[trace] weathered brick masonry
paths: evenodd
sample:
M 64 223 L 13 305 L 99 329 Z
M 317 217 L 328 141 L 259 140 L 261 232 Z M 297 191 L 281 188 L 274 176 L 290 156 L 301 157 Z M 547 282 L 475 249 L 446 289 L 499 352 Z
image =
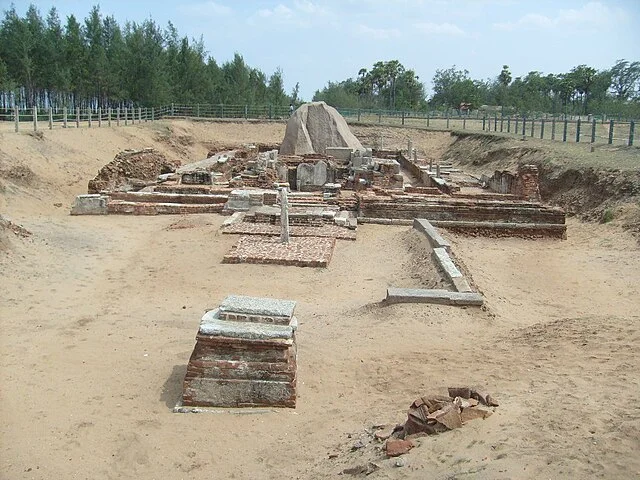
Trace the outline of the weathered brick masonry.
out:
M 208 312 L 203 316 L 196 339 L 196 345 L 189 361 L 183 385 L 182 407 L 296 407 L 296 385 L 297 355 L 295 331 L 297 327 L 297 321 L 294 316 L 295 302 L 282 300 L 235 296 L 228 296 L 218 309 Z

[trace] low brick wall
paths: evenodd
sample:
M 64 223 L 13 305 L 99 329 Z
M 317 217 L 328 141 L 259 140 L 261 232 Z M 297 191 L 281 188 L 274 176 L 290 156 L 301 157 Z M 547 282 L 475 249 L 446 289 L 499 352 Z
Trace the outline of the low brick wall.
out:
M 226 203 L 228 199 L 228 195 L 198 194 L 172 193 L 150 192 L 109 192 L 108 195 L 111 200 L 118 200 L 130 202 L 161 203 L 199 204 L 213 204 Z
M 147 215 L 176 214 L 198 214 L 221 213 L 223 208 L 224 204 L 171 204 L 138 202 L 126 202 L 118 200 L 108 201 L 107 210 L 109 214 Z
M 535 203 L 519 202 L 504 202 L 484 200 L 457 199 L 443 196 L 430 198 L 405 196 L 389 197 L 384 197 L 372 195 L 361 195 L 359 202 L 359 217 L 402 219 L 424 218 L 430 221 L 435 220 L 447 220 L 485 222 L 530 223 L 565 224 L 565 211 L 559 208 L 543 206 Z

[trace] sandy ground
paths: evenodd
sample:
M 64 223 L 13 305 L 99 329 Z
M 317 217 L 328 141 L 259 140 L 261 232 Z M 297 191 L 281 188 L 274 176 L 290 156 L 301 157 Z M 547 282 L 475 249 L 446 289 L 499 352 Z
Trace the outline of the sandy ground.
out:
M 569 221 L 568 241 L 473 238 L 449 235 L 456 255 L 487 299 L 486 309 L 415 305 L 381 306 L 386 286 L 436 285 L 440 281 L 425 258 L 429 250 L 408 227 L 361 225 L 356 242 L 339 241 L 330 267 L 324 270 L 262 265 L 223 265 L 219 261 L 236 239 L 218 232 L 223 217 L 210 214 L 186 217 L 69 217 L 66 212 L 74 194 L 83 191 L 89 178 L 121 148 L 155 146 L 184 160 L 205 154 L 206 142 L 277 141 L 285 126 L 192 125 L 178 121 L 163 141 L 157 138 L 167 125 L 50 133 L 42 140 L 26 135 L 0 134 L 0 170 L 6 172 L 18 165 L 29 166 L 35 176 L 24 183 L 4 177 L 0 211 L 33 233 L 28 239 L 13 238 L 11 249 L 0 252 L 0 479 L 101 478 L 188 479 L 335 478 L 342 469 L 373 461 L 382 467 L 369 478 L 637 478 L 640 474 L 640 409 L 636 404 L 640 385 L 640 255 L 636 241 L 613 225 L 592 225 Z M 262 414 L 174 414 L 171 410 L 180 395 L 181 383 L 203 310 L 216 306 L 229 293 L 297 299 L 299 407 Z M 399 468 L 373 446 L 353 452 L 350 446 L 370 426 L 404 421 L 409 403 L 422 394 L 468 383 L 483 386 L 501 402 L 493 417 L 438 436 L 420 439 Z

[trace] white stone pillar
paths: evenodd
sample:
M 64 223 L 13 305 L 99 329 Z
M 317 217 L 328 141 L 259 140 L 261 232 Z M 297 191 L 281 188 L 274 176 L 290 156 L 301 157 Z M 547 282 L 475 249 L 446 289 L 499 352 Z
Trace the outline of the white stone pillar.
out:
M 288 244 L 290 235 L 289 228 L 288 205 L 287 188 L 281 188 L 280 191 L 281 215 L 280 219 L 281 223 L 281 243 Z

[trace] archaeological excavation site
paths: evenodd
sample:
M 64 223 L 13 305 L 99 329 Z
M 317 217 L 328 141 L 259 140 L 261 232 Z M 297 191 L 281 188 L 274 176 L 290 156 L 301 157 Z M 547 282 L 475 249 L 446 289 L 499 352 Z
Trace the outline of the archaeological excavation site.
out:
M 282 122 L 166 120 L 110 128 L 55 130 L 41 135 L 0 133 L 0 279 L 2 283 L 2 350 L 3 438 L 12 438 L 1 467 L 9 478 L 72 478 L 74 471 L 95 472 L 95 478 L 224 478 L 481 478 L 580 477 L 624 478 L 621 460 L 637 451 L 640 419 L 634 404 L 640 378 L 637 371 L 639 273 L 637 216 L 638 174 L 569 164 L 574 153 L 527 138 L 351 123 L 324 102 L 304 103 Z M 595 152 L 591 159 L 640 155 L 630 150 Z M 618 220 L 594 222 L 608 212 L 619 212 Z

